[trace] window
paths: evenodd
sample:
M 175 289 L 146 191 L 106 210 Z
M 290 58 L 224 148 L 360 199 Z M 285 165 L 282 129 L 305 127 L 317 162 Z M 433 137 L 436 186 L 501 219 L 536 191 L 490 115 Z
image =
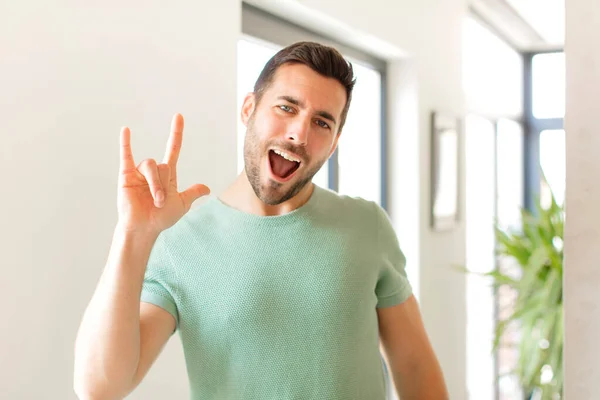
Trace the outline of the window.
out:
M 545 130 L 540 133 L 540 164 L 541 170 L 547 181 L 542 180 L 541 185 L 540 201 L 543 207 L 549 207 L 552 193 L 556 201 L 559 205 L 563 204 L 565 195 L 566 176 L 565 165 L 566 165 L 565 152 L 565 131 L 561 129 L 559 130 Z
M 532 102 L 533 116 L 538 119 L 547 118 L 564 118 L 565 110 L 565 60 L 564 53 L 548 53 L 546 54 L 538 54 L 532 57 L 532 84 L 533 100 Z
M 466 222 L 467 268 L 472 271 L 485 272 L 504 266 L 494 257 L 495 241 L 494 225 L 496 221 L 510 225 L 518 224 L 523 194 L 523 126 L 517 121 L 523 116 L 524 102 L 523 71 L 524 65 L 522 56 L 475 18 L 467 18 L 463 29 L 463 81 L 469 115 L 466 120 Z M 492 354 L 493 341 L 500 304 L 511 300 L 501 291 L 494 293 L 488 281 L 478 276 L 467 275 L 467 383 L 470 398 L 483 400 L 519 398 L 518 380 L 508 373 L 515 364 L 515 352 L 507 345 L 503 345 L 496 354 Z
M 351 104 L 336 152 L 314 177 L 313 181 L 316 185 L 337 191 L 341 194 L 358 197 L 377 202 L 381 207 L 386 208 L 386 189 L 383 157 L 385 145 L 384 119 L 385 101 L 383 88 L 386 66 L 385 62 L 362 52 L 333 41 L 266 13 L 246 3 L 242 3 L 242 26 L 243 36 L 238 43 L 238 117 L 246 94 L 253 91 L 254 84 L 267 61 L 279 50 L 287 45 L 303 40 L 316 41 L 336 48 L 353 64 L 356 80 Z M 240 120 L 238 126 L 238 171 L 242 173 L 244 166 L 243 152 L 246 129 Z M 385 372 L 386 384 L 389 390 L 392 385 L 388 369 L 382 356 Z
M 351 60 L 357 79 L 353 93 L 353 97 L 346 123 L 339 141 L 339 154 L 338 158 L 339 172 L 339 193 L 354 196 L 359 196 L 381 204 L 381 187 L 382 183 L 381 158 L 382 143 L 381 136 L 381 72 L 361 64 L 357 61 Z
M 519 227 L 521 220 L 521 215 L 520 211 L 523 206 L 524 192 L 524 145 L 524 135 L 522 125 L 509 119 L 500 119 L 497 124 L 497 147 L 496 151 L 497 167 L 497 186 L 496 190 L 497 204 L 496 216 L 498 225 L 503 229 Z M 511 400 L 517 398 L 523 398 L 518 379 L 512 372 L 517 365 L 518 359 L 518 350 L 516 346 L 520 332 L 514 327 L 503 335 L 497 355 L 499 400 Z M 503 285 L 498 289 L 496 296 L 498 317 L 505 318 L 513 309 L 516 295 Z M 498 259 L 495 266 L 502 271 L 509 274 L 515 270 L 509 260 Z
M 523 112 L 523 61 L 520 54 L 474 18 L 467 18 L 463 27 L 463 84 L 468 108 L 470 112 L 486 116 L 501 116 L 520 117 Z
M 514 270 L 509 260 L 495 259 L 489 247 L 493 240 L 488 236 L 494 220 L 503 228 L 517 228 L 521 224 L 521 207 L 533 208 L 535 198 L 539 195 L 543 206 L 549 203 L 551 189 L 560 205 L 564 201 L 565 179 L 565 133 L 563 125 L 565 102 L 565 71 L 564 52 L 552 52 L 537 54 L 520 54 L 474 18 L 468 18 L 464 27 L 464 59 L 463 80 L 468 109 L 472 113 L 467 119 L 466 127 L 467 187 L 467 264 L 472 269 L 483 271 L 495 267 L 509 273 Z M 495 362 L 496 394 L 492 394 L 488 391 L 490 358 L 482 357 L 477 350 L 485 352 L 488 348 L 484 339 L 489 337 L 489 316 L 492 311 L 489 299 L 493 294 L 483 289 L 484 282 L 469 278 L 467 282 L 468 332 L 469 338 L 467 376 L 470 395 L 474 398 L 507 400 L 522 397 L 518 379 L 511 373 L 518 360 L 519 329 L 515 326 L 502 338 Z M 515 296 L 504 286 L 495 293 L 494 315 L 501 318 L 514 307 Z M 494 194 L 494 218 L 490 218 L 490 182 L 495 179 Z M 494 149 L 490 143 L 491 132 L 496 139 Z M 495 164 L 495 173 L 491 172 L 491 158 Z
M 313 178 L 314 184 L 332 189 L 346 195 L 359 197 L 376 202 L 385 208 L 385 186 L 382 156 L 385 146 L 382 111 L 386 105 L 383 103 L 382 88 L 385 76 L 385 62 L 357 50 L 332 41 L 243 3 L 242 28 L 244 35 L 238 44 L 238 116 L 245 95 L 253 90 L 253 86 L 266 62 L 279 50 L 285 46 L 300 40 L 312 40 L 336 47 L 353 65 L 357 81 L 354 90 L 351 104 L 345 125 L 338 143 L 338 149 L 330 159 Z M 246 128 L 240 120 L 238 126 L 238 171 L 242 172 L 244 167 L 243 150 Z
M 526 119 L 528 127 L 526 145 L 526 189 L 525 194 L 527 207 L 533 210 L 538 196 L 543 205 L 547 205 L 550 199 L 549 189 L 553 190 L 559 205 L 564 199 L 565 151 L 564 137 L 565 91 L 565 61 L 564 52 L 550 52 L 552 53 L 525 54 L 526 73 L 529 83 L 526 87 Z M 548 186 L 544 180 L 544 176 L 551 181 Z
M 466 155 L 466 207 L 468 211 L 466 217 L 466 251 L 467 268 L 471 271 L 482 273 L 488 272 L 494 269 L 494 232 L 492 222 L 495 216 L 496 175 L 495 149 L 496 131 L 493 121 L 474 115 L 469 115 L 466 120 L 465 139 Z M 491 356 L 494 327 L 494 294 L 488 280 L 473 274 L 468 274 L 466 283 L 467 319 L 467 386 L 470 399 L 490 400 L 495 398 L 494 390 L 495 370 L 494 361 Z
M 474 272 L 487 272 L 497 268 L 509 273 L 513 267 L 505 260 L 495 258 L 495 244 L 494 221 L 504 228 L 515 228 L 520 222 L 520 210 L 523 205 L 523 158 L 523 130 L 520 124 L 508 118 L 495 121 L 475 115 L 469 115 L 466 120 L 466 142 L 467 216 L 466 220 L 467 246 L 467 268 Z M 515 329 L 504 335 L 495 361 L 491 355 L 496 317 L 503 316 L 512 309 L 515 295 L 503 286 L 494 294 L 489 281 L 477 275 L 467 275 L 467 380 L 470 397 L 478 399 L 496 399 L 505 400 L 517 398 L 520 391 L 518 379 L 510 373 L 516 365 L 518 353 L 514 344 L 518 342 L 519 331 Z M 498 397 L 494 392 L 494 382 L 498 380 Z
M 498 223 L 504 228 L 517 228 L 520 224 L 524 195 L 524 182 L 523 178 L 524 164 L 524 135 L 522 125 L 513 120 L 505 119 L 499 119 L 497 127 L 498 132 L 497 157 L 498 178 L 497 198 L 498 196 L 497 215 Z
M 238 160 L 238 172 L 241 173 L 244 168 L 244 143 L 246 132 L 246 128 L 239 117 L 244 98 L 246 94 L 253 91 L 254 84 L 264 66 L 275 53 L 281 49 L 281 46 L 249 37 L 245 37 L 238 42 L 238 90 L 238 144 L 237 148 Z M 329 187 L 329 180 L 328 178 L 329 166 L 327 162 L 314 177 L 313 182 L 317 185 L 323 187 Z

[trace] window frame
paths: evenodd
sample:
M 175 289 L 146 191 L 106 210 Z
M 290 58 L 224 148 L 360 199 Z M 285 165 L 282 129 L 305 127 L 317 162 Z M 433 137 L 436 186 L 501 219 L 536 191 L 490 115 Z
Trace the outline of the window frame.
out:
M 242 1 L 242 13 L 241 17 L 242 35 L 249 39 L 257 39 L 284 47 L 299 41 L 313 41 L 334 47 L 344 54 L 377 71 L 381 75 L 380 98 L 381 109 L 380 120 L 380 155 L 381 189 L 380 193 L 381 207 L 387 211 L 389 202 L 388 192 L 387 111 L 388 107 L 387 96 L 387 62 L 363 51 L 347 45 L 320 33 L 313 31 L 256 7 Z M 339 188 L 339 178 L 338 147 L 328 161 L 328 188 L 337 192 Z
M 536 212 L 535 202 L 541 191 L 540 141 L 541 132 L 547 130 L 564 130 L 564 117 L 558 118 L 536 118 L 533 113 L 533 59 L 536 55 L 543 54 L 562 53 L 565 49 L 554 49 L 552 50 L 529 52 L 523 52 L 524 68 L 524 131 L 525 135 L 524 152 L 525 157 L 524 164 L 525 168 L 524 175 L 525 188 L 524 189 L 524 202 L 526 209 L 534 213 Z

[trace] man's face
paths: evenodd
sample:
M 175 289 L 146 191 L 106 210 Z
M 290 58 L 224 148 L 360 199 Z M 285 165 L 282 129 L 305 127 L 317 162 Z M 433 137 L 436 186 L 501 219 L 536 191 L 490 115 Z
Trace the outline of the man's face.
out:
M 284 64 L 278 68 L 271 85 L 264 93 L 258 105 L 254 95 L 247 96 L 242 110 L 242 119 L 247 128 L 244 149 L 245 170 L 249 181 L 257 197 L 267 204 L 276 205 L 291 199 L 310 181 L 335 150 L 339 136 L 339 125 L 342 112 L 346 102 L 346 90 L 336 79 L 324 77 L 303 64 Z

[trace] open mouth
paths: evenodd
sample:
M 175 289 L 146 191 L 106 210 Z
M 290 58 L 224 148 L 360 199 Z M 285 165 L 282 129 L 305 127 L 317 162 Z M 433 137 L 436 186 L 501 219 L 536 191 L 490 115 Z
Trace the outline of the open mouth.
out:
M 269 162 L 272 175 L 279 181 L 284 182 L 289 180 L 294 174 L 300 166 L 301 162 L 297 160 L 283 152 L 271 150 L 269 150 Z

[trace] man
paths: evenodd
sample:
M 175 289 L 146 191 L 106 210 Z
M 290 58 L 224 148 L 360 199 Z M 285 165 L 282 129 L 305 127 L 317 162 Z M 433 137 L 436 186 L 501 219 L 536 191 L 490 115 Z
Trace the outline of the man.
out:
M 171 335 L 178 330 L 184 347 L 192 399 L 303 399 L 377 400 L 385 398 L 384 366 L 380 354 L 380 342 L 401 399 L 444 399 L 448 397 L 440 367 L 429 342 L 404 269 L 405 261 L 386 213 L 375 203 L 358 198 L 351 198 L 314 185 L 311 180 L 336 149 L 350 104 L 354 80 L 352 66 L 334 49 L 314 43 L 301 42 L 281 50 L 267 64 L 256 83 L 254 92 L 245 97 L 241 117 L 247 128 L 244 151 L 245 169 L 225 192 L 189 212 L 193 200 L 210 193 L 205 185 L 196 185 L 181 193 L 177 191 L 176 165 L 182 140 L 183 119 L 176 114 L 163 164 L 147 159 L 135 167 L 127 127 L 122 130 L 118 201 L 119 218 L 107 265 L 85 315 L 76 341 L 75 390 L 81 399 L 122 399 L 139 384 Z

